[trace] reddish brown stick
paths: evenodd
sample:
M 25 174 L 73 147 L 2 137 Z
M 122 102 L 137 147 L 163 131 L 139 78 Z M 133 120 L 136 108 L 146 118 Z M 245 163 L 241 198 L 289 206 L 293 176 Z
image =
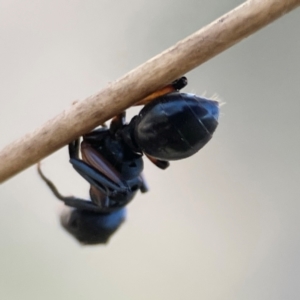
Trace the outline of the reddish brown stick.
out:
M 34 131 L 28 134 L 4 148 L 0 154 L 1 167 L 0 172 L 0 183 L 12 176 L 34 164 L 88 131 L 129 107 L 136 102 L 169 83 L 245 38 L 300 5 L 300 0 L 249 0 L 210 24 L 133 70 L 118 80 L 108 85 L 97 94 L 75 104 Z

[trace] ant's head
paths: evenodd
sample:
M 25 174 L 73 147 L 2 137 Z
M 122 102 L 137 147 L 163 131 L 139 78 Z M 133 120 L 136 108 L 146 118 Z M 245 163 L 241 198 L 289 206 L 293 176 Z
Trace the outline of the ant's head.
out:
M 60 217 L 61 225 L 82 244 L 88 245 L 99 244 L 106 244 L 114 233 L 121 225 L 124 221 L 126 216 L 126 209 L 122 208 L 105 214 L 101 214 L 94 212 L 68 208 L 64 211 L 62 213 Z
M 218 102 L 194 95 L 175 92 L 166 95 L 157 99 L 145 106 L 135 120 L 134 137 L 135 142 L 144 153 L 161 160 L 176 160 L 185 158 L 194 154 L 204 146 L 211 138 L 218 124 L 219 110 L 219 106 Z

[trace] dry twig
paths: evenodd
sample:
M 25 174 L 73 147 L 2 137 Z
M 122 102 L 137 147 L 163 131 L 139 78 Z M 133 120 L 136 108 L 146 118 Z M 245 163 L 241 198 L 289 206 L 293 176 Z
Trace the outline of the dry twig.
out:
M 12 143 L 2 150 L 0 154 L 1 167 L 0 172 L 0 183 L 39 161 L 70 142 L 85 133 L 124 110 L 139 100 L 191 70 L 255 32 L 300 5 L 300 0 L 249 0 L 205 27 L 133 70 L 118 80 L 105 87 L 97 94 L 75 104 L 31 133 Z

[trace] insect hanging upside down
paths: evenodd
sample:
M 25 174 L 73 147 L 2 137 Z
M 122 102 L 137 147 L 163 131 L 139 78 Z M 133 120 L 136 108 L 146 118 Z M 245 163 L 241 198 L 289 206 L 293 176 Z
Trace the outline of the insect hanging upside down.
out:
M 70 162 L 76 171 L 91 184 L 90 191 L 90 200 L 62 196 L 51 181 L 44 175 L 38 164 L 38 172 L 57 198 L 61 200 L 68 206 L 75 208 L 70 215 L 62 220 L 62 225 L 82 243 L 89 244 L 106 243 L 110 237 L 119 227 L 125 218 L 125 207 L 133 198 L 139 190 L 143 193 L 147 191 L 147 187 L 142 175 L 143 165 L 143 154 L 149 158 L 157 167 L 164 169 L 169 166 L 169 161 L 183 159 L 193 155 L 209 141 L 218 124 L 219 108 L 218 102 L 194 95 L 179 92 L 187 83 L 187 79 L 183 77 L 137 103 L 139 105 L 145 105 L 138 115 L 132 118 L 129 124 L 125 124 L 125 112 L 114 117 L 111 122 L 110 127 L 102 126 L 83 136 L 81 144 L 79 138 L 69 144 L 69 150 Z

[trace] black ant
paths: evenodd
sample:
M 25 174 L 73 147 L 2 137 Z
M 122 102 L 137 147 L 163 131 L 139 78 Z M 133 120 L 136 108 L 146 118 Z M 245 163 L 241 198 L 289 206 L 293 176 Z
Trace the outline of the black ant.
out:
M 147 192 L 147 186 L 142 176 L 143 164 L 143 154 L 149 158 L 157 167 L 164 169 L 169 166 L 169 161 L 186 158 L 194 154 L 210 140 L 218 124 L 219 108 L 218 102 L 191 94 L 179 93 L 180 89 L 187 85 L 187 79 L 183 77 L 137 103 L 139 105 L 145 105 L 138 115 L 132 118 L 129 124 L 125 124 L 125 112 L 113 118 L 109 127 L 102 126 L 83 136 L 83 142 L 78 139 L 69 144 L 69 150 L 70 162 L 76 171 L 91 184 L 90 191 L 91 201 L 72 197 L 65 197 L 60 194 L 52 182 L 44 176 L 39 165 L 38 170 L 40 175 L 58 199 L 62 200 L 66 205 L 75 208 L 69 217 L 62 221 L 63 226 L 81 242 L 87 244 L 106 243 L 110 237 L 119 227 L 125 218 L 125 207 L 133 198 L 139 189 L 142 193 Z M 81 159 L 78 152 L 81 152 Z

